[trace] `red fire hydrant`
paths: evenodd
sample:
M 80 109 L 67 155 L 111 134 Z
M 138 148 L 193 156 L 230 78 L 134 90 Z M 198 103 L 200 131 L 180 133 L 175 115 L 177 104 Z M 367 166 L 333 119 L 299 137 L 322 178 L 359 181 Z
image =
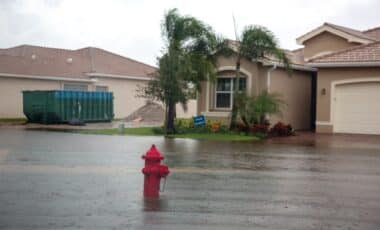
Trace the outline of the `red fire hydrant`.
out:
M 152 146 L 142 157 L 145 161 L 145 167 L 141 170 L 144 175 L 144 196 L 147 197 L 159 197 L 160 183 L 161 178 L 166 178 L 166 177 L 169 173 L 169 169 L 167 165 L 160 164 L 161 162 L 164 158 L 160 153 L 155 146 L 156 145 L 152 145 Z

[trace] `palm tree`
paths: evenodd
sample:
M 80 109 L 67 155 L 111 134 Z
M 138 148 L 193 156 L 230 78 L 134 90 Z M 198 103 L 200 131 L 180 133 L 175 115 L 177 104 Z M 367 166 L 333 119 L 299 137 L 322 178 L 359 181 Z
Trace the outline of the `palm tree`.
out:
M 216 75 L 215 64 L 215 50 L 224 43 L 214 34 L 211 28 L 196 18 L 189 16 L 181 16 L 176 9 L 171 9 L 165 16 L 162 25 L 162 35 L 165 42 L 164 53 L 162 57 L 158 58 L 158 70 L 153 78 L 143 90 L 143 96 L 153 99 L 161 101 L 165 106 L 166 115 L 165 130 L 167 134 L 174 133 L 175 129 L 174 124 L 176 103 L 181 103 L 185 110 L 192 86 L 197 91 L 201 91 L 201 82 L 210 79 L 214 79 Z
M 231 116 L 230 129 L 236 128 L 235 127 L 237 117 L 239 100 L 239 93 L 239 84 L 241 61 L 244 57 L 249 60 L 254 60 L 259 61 L 260 59 L 271 58 L 275 58 L 277 62 L 283 63 L 287 70 L 290 70 L 290 62 L 283 51 L 279 47 L 276 39 L 273 33 L 266 28 L 261 26 L 250 26 L 245 27 L 243 31 L 241 37 L 241 41 L 237 38 L 237 43 L 235 44 L 236 60 L 235 72 L 236 78 L 236 84 L 234 85 L 233 102 Z

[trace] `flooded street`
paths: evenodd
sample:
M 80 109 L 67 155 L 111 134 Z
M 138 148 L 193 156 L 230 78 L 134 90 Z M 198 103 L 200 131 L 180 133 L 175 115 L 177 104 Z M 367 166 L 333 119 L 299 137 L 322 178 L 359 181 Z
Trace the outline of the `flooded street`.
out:
M 253 142 L 218 142 L 183 139 L 166 139 L 162 137 L 143 137 L 87 135 L 16 129 L 0 129 L 0 229 L 192 229 L 374 229 L 380 229 L 380 137 L 335 137 L 329 136 L 311 137 L 304 142 L 277 140 Z M 171 171 L 167 180 L 166 187 L 159 200 L 144 200 L 142 196 L 143 178 L 141 171 L 144 163 L 140 156 L 154 143 L 165 157 L 164 163 L 168 165 Z

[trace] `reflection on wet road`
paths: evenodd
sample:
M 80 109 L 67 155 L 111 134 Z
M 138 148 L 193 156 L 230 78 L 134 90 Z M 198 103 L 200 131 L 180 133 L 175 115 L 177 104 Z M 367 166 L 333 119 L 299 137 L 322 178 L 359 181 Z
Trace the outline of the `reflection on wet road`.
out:
M 165 139 L 161 137 L 144 137 L 85 135 L 14 129 L 0 131 L 0 229 L 166 229 L 380 229 L 380 137 L 372 137 L 373 141 L 338 138 L 320 137 L 306 144 L 266 142 L 214 142 L 179 139 Z M 171 169 L 165 191 L 158 200 L 143 200 L 142 195 L 143 177 L 141 173 L 143 162 L 140 157 L 152 144 L 156 144 L 165 157 L 165 162 Z

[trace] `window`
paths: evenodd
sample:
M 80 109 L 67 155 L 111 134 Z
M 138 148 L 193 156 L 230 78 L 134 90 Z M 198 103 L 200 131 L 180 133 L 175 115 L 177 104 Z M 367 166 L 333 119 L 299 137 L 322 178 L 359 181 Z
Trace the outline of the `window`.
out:
M 95 91 L 100 92 L 108 92 L 108 87 L 106 86 L 96 86 L 96 87 Z
M 79 84 L 64 84 L 63 89 L 63 90 L 72 91 L 88 91 L 88 87 L 87 85 Z
M 232 105 L 232 96 L 234 88 L 234 84 L 236 84 L 236 79 L 234 78 L 226 78 L 222 77 L 224 78 L 217 78 L 216 91 L 216 108 L 225 108 L 230 109 Z M 245 91 L 246 89 L 246 78 L 242 77 L 240 78 L 239 79 L 239 91 Z

